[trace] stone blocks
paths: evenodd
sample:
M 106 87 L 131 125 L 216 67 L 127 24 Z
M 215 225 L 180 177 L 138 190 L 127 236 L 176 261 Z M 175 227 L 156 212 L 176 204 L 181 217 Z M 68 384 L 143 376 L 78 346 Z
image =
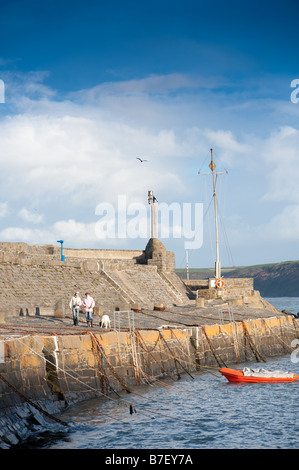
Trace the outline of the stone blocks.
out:
M 253 346 L 262 354 L 268 357 L 286 352 L 284 348 L 297 336 L 293 323 L 295 319 L 286 317 L 251 320 L 244 322 L 178 329 L 150 330 L 137 330 L 133 336 L 130 332 L 110 332 L 94 335 L 105 354 L 101 356 L 101 348 L 97 352 L 91 335 L 36 336 L 10 340 L 5 343 L 5 361 L 1 367 L 1 372 L 9 383 L 29 399 L 41 404 L 43 408 L 54 415 L 67 404 L 101 395 L 104 386 L 101 378 L 103 373 L 115 391 L 119 391 L 126 387 L 138 385 L 143 377 L 139 369 L 154 379 L 187 372 L 180 366 L 180 360 L 189 373 L 203 366 L 217 366 L 217 361 L 228 363 L 246 362 L 255 358 Z M 19 443 L 22 438 L 26 437 L 29 424 L 33 419 L 42 426 L 47 426 L 48 419 L 20 397 L 4 382 L 0 380 L 0 390 L 2 407 L 0 412 L 0 449 Z M 1 431 L 9 426 L 9 434 Z
M 55 305 L 54 316 L 56 318 L 64 318 L 65 316 L 65 302 L 61 299 L 57 301 Z

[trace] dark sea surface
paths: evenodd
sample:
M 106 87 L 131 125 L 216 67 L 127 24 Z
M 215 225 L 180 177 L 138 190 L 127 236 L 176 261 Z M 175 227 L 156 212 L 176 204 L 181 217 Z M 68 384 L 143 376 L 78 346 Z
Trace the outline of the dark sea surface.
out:
M 288 383 L 238 384 L 229 383 L 218 371 L 216 367 L 203 373 L 192 374 L 193 378 L 187 375 L 174 382 L 169 379 L 151 386 L 145 385 L 135 389 L 133 394 L 122 393 L 120 397 L 114 394 L 108 400 L 100 398 L 84 402 L 71 407 L 60 416 L 70 424 L 68 431 L 55 431 L 38 435 L 26 443 L 26 448 L 63 449 L 297 449 L 299 438 L 299 382 Z M 293 353 L 282 357 L 270 358 L 267 362 L 239 364 L 236 368 L 250 367 L 255 368 L 277 369 L 299 373 L 299 351 L 297 355 L 295 344 Z M 299 298 L 273 298 L 268 300 L 280 309 L 287 309 L 294 313 L 299 312 Z M 130 413 L 130 404 L 136 412 Z

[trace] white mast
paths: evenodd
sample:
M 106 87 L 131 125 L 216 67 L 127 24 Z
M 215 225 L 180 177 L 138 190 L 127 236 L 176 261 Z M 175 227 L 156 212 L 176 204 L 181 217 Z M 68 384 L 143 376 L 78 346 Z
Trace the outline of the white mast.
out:
M 210 149 L 211 153 L 211 161 L 209 165 L 211 171 L 213 183 L 213 195 L 214 203 L 215 223 L 216 245 L 216 253 L 215 272 L 215 276 L 218 280 L 221 276 L 221 266 L 219 256 L 219 247 L 218 226 L 217 208 L 216 193 L 216 188 L 217 178 L 218 174 L 225 173 L 227 173 L 227 171 L 223 172 L 215 172 L 216 165 L 213 160 L 213 149 Z M 209 173 L 204 173 L 198 172 L 198 174 L 207 174 Z

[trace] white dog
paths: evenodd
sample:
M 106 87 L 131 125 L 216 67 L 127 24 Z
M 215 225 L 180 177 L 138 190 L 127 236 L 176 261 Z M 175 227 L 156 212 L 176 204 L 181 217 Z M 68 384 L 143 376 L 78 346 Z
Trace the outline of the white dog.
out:
M 108 315 L 103 315 L 100 322 L 100 326 L 103 328 L 110 328 L 110 319 Z

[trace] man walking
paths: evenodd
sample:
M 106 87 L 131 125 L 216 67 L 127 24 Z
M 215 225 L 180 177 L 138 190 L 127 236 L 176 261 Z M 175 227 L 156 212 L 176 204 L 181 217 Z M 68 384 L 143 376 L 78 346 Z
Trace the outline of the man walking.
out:
M 72 311 L 73 315 L 73 319 L 74 325 L 78 325 L 79 321 L 79 315 L 80 307 L 82 304 L 81 298 L 79 296 L 79 292 L 77 291 L 72 298 L 70 302 L 70 307 Z

